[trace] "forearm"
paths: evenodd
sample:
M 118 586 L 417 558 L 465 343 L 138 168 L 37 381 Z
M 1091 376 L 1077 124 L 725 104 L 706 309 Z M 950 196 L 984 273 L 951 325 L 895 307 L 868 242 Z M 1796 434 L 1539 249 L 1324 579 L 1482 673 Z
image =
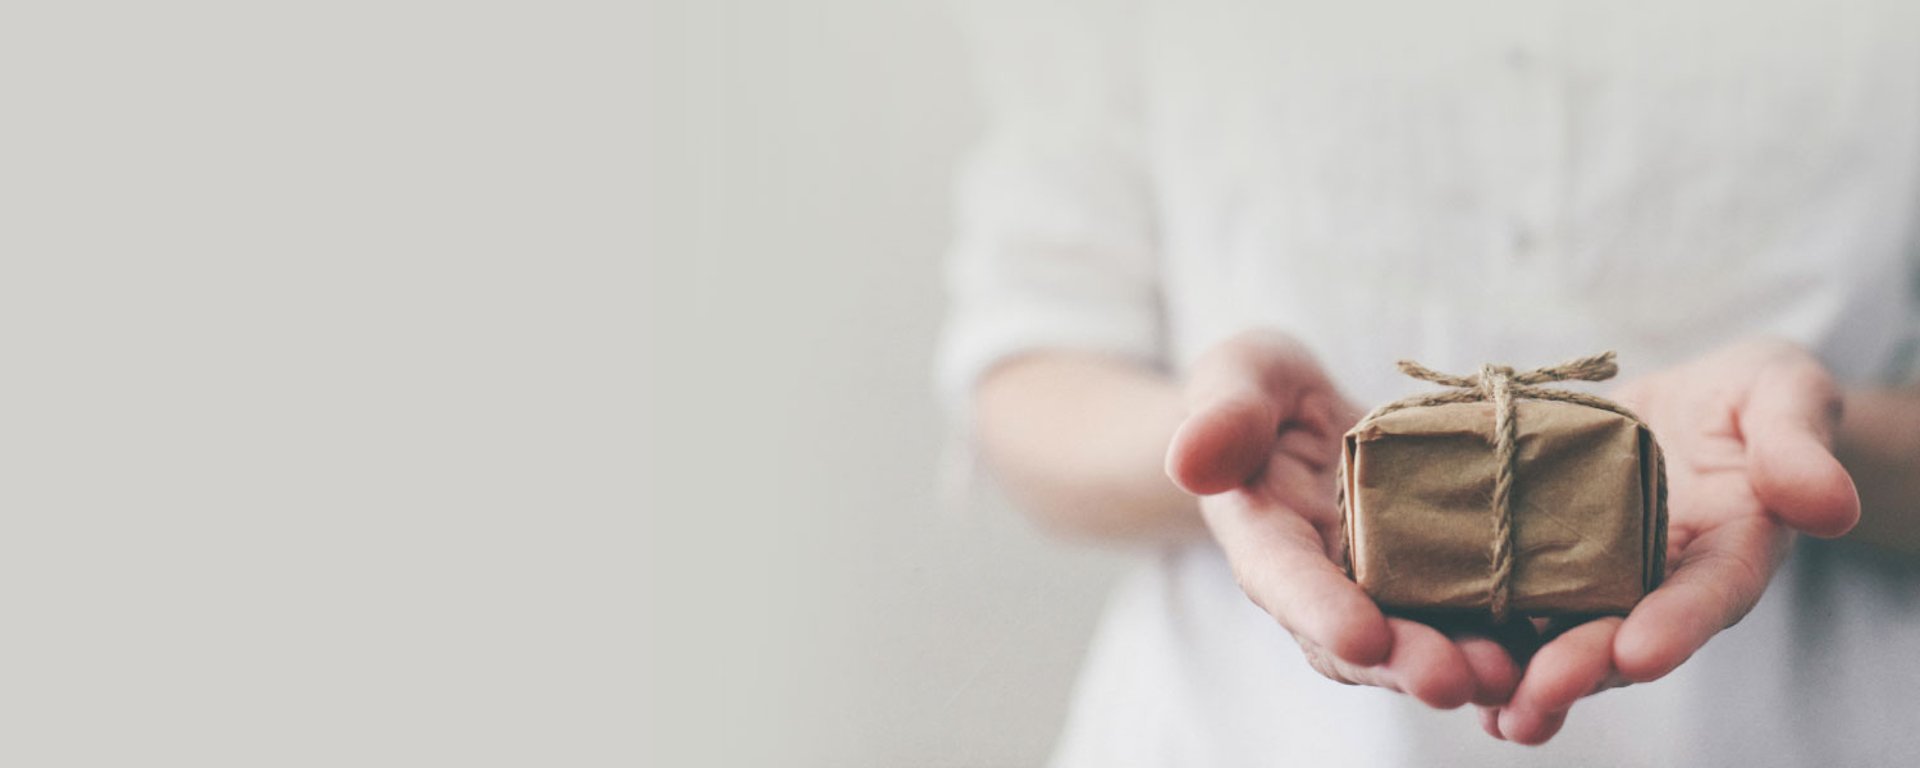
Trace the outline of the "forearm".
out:
M 1043 527 L 1064 535 L 1118 541 L 1166 541 L 1198 537 L 1204 531 L 1195 500 L 1172 484 L 1163 471 L 1167 447 L 1185 412 L 1177 386 L 1166 376 L 1140 366 L 1098 356 L 1063 351 L 1037 353 L 1003 364 L 985 376 L 976 393 L 975 428 L 983 455 L 999 482 Z
M 1854 479 L 1861 498 L 1862 513 L 1860 522 L 1848 538 L 1895 552 L 1920 557 L 1920 389 L 1870 390 L 1849 393 L 1835 451 Z

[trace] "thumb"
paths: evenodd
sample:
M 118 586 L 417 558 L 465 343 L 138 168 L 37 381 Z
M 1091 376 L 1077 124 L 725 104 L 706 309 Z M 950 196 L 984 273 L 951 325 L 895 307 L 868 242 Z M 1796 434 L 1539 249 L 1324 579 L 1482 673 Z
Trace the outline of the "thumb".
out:
M 1174 435 L 1167 458 L 1166 473 L 1180 488 L 1197 495 L 1211 495 L 1243 487 L 1266 470 L 1280 436 L 1280 427 L 1293 417 L 1308 417 L 1300 426 L 1310 432 L 1329 432 L 1340 416 L 1332 408 L 1339 398 L 1311 397 L 1334 390 L 1321 367 L 1305 347 L 1291 337 L 1273 331 L 1246 331 L 1210 349 L 1195 362 L 1186 387 L 1190 415 Z M 1304 405 L 1320 405 L 1312 413 L 1302 413 Z
M 1249 393 L 1216 400 L 1199 406 L 1177 431 L 1171 443 L 1166 464 L 1167 475 L 1181 488 L 1196 495 L 1211 495 L 1242 487 L 1264 470 L 1273 449 L 1282 415 L 1276 403 L 1267 398 Z
M 1784 525 L 1816 536 L 1833 537 L 1845 534 L 1858 520 L 1861 506 L 1851 478 L 1829 449 L 1841 406 L 1837 388 L 1826 371 L 1809 358 L 1772 366 L 1762 372 L 1741 414 L 1740 429 L 1745 437 L 1752 487 L 1759 501 Z

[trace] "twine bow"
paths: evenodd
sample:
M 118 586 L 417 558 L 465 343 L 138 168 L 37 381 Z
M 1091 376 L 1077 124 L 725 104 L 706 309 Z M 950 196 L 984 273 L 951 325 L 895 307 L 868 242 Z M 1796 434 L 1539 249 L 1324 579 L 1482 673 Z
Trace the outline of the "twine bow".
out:
M 1458 403 L 1490 402 L 1494 405 L 1495 475 L 1491 506 L 1494 518 L 1494 534 L 1491 551 L 1492 571 L 1489 602 L 1494 622 L 1503 622 L 1507 617 L 1513 566 L 1513 522 L 1511 504 L 1517 453 L 1516 402 L 1522 399 L 1568 402 L 1613 412 L 1640 423 L 1635 413 L 1610 400 L 1581 392 L 1536 386 L 1542 384 L 1569 381 L 1604 381 L 1618 374 L 1614 351 L 1605 352 L 1521 373 L 1508 366 L 1485 364 L 1476 375 L 1458 376 L 1441 373 L 1409 360 L 1398 361 L 1399 370 L 1411 377 L 1453 388 L 1446 391 L 1414 395 L 1379 406 L 1358 423 L 1356 430 L 1387 414 L 1404 409 Z M 1340 505 L 1343 516 L 1347 514 L 1345 468 L 1343 461 L 1340 485 Z M 1664 510 L 1664 465 L 1660 467 L 1661 506 Z

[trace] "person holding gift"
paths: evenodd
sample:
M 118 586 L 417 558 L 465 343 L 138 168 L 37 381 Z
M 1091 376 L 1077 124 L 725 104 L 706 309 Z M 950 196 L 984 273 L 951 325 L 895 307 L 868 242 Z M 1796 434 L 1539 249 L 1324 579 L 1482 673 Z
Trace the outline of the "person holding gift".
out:
M 1084 669 L 1056 766 L 1179 766 L 1519 764 L 1896 764 L 1920 747 L 1920 347 L 1920 9 L 1897 3 L 1516 4 L 1060 2 L 971 9 L 992 122 L 963 173 L 941 382 L 987 469 L 1043 525 L 1064 535 L 1138 545 L 1152 556 L 1116 593 Z M 1609 348 L 1618 351 L 1619 384 L 1557 384 L 1617 401 L 1657 437 L 1668 477 L 1663 574 L 1625 614 L 1546 621 L 1413 618 L 1383 609 L 1349 574 L 1338 486 L 1344 436 L 1370 407 L 1423 390 L 1391 366 L 1399 358 L 1458 373 L 1497 363 L 1522 370 Z

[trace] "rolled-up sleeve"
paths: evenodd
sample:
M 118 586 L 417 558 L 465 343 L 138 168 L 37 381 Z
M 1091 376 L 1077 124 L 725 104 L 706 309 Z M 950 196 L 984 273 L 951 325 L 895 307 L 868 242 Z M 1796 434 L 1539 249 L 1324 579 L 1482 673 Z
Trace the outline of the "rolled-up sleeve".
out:
M 990 114 L 986 135 L 966 161 L 957 184 L 956 234 L 947 265 L 950 303 L 939 361 L 939 386 L 954 415 L 964 417 L 976 381 L 1000 362 L 1037 349 L 1065 349 L 1103 353 L 1150 363 L 1160 360 L 1163 343 L 1160 290 L 1150 190 L 1142 154 L 1142 134 L 1131 31 L 1138 18 L 1123 5 L 1101 4 L 1097 13 L 1080 1 L 971 6 L 965 12 L 973 38 L 976 70 Z

